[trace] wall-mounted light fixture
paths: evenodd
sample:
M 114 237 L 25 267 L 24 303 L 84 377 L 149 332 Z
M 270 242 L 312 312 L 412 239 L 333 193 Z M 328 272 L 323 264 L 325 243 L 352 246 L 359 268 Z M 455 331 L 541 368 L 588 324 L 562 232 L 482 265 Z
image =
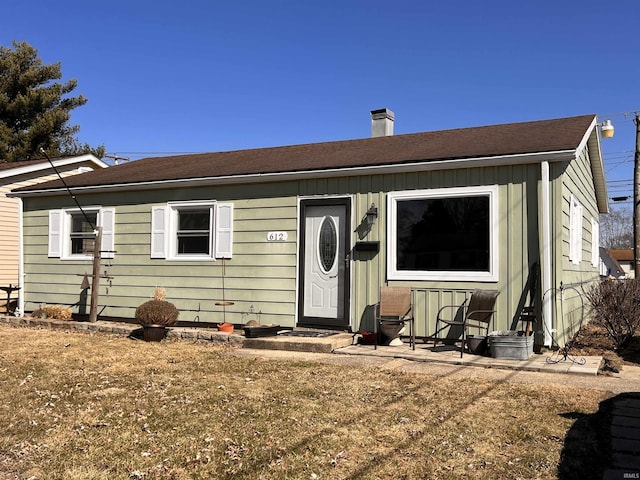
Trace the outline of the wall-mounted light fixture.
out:
M 600 124 L 599 123 L 601 130 L 603 139 L 604 138 L 613 138 L 615 129 L 610 120 L 605 120 L 605 121 Z
M 366 213 L 366 221 L 369 226 L 373 225 L 378 215 L 378 210 L 375 204 L 373 202 Z

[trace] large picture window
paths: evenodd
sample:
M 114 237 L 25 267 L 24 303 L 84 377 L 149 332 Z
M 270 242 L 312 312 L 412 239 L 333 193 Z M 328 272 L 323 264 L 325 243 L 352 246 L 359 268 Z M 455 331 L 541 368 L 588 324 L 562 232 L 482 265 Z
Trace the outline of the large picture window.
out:
M 497 187 L 471 187 L 460 189 L 441 189 L 388 193 L 389 226 L 388 259 L 389 278 L 394 279 L 459 280 L 496 281 L 497 277 L 496 227 Z

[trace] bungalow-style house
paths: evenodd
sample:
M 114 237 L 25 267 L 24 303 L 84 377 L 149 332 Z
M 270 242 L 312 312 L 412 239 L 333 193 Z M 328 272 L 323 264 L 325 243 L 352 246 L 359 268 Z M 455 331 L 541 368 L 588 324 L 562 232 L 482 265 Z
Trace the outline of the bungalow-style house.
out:
M 598 217 L 608 209 L 597 118 L 593 115 L 393 136 L 393 113 L 384 109 L 372 111 L 372 138 L 248 150 L 148 158 L 73 177 L 66 181 L 84 210 L 79 210 L 60 181 L 21 188 L 12 193 L 22 202 L 24 247 L 24 310 L 30 311 L 45 303 L 73 305 L 76 311 L 86 311 L 81 299 L 92 269 L 93 222 L 103 227 L 99 318 L 133 318 L 136 307 L 151 297 L 155 286 L 166 287 L 168 299 L 180 309 L 180 322 L 229 322 L 239 325 L 255 318 L 259 323 L 359 331 L 372 329 L 372 311 L 382 285 L 403 285 L 412 287 L 418 337 L 432 335 L 437 311 L 443 305 L 462 304 L 474 289 L 497 289 L 500 293 L 492 330 L 518 329 L 522 308 L 533 304 L 537 313 L 536 342 L 548 346 L 572 333 L 585 313 L 578 291 L 599 278 Z
M 58 177 L 50 162 L 45 159 L 5 163 L 0 164 L 0 287 L 6 288 L 12 299 L 16 299 L 20 291 L 7 288 L 21 285 L 23 276 L 21 269 L 20 255 L 21 247 L 20 238 L 22 214 L 21 208 L 22 204 L 19 199 L 7 197 L 7 193 L 14 189 L 30 186 L 49 181 Z M 65 177 L 101 168 L 108 167 L 105 163 L 90 154 L 52 159 L 53 164 L 61 176 Z M 6 292 L 0 292 L 0 311 L 5 311 L 7 300 Z

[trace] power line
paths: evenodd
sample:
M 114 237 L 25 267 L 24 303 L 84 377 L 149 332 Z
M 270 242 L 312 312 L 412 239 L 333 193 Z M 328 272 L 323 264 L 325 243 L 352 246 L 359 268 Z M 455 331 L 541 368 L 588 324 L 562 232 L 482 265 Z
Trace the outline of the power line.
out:
M 598 114 L 599 117 L 625 117 L 625 118 L 634 116 L 639 113 L 640 113 L 640 109 L 633 111 L 631 111 L 614 113 L 606 114 Z M 633 121 L 633 118 L 629 118 L 630 121 Z
M 87 214 L 82 207 L 76 197 L 72 192 L 62 176 L 51 160 L 49 156 L 44 149 L 45 148 L 40 147 L 40 151 L 44 154 L 47 159 L 55 172 L 59 178 L 62 182 L 68 193 L 74 201 L 78 208 L 79 208 L 85 219 L 90 226 L 92 230 L 96 231 L 96 226 L 93 225 Z

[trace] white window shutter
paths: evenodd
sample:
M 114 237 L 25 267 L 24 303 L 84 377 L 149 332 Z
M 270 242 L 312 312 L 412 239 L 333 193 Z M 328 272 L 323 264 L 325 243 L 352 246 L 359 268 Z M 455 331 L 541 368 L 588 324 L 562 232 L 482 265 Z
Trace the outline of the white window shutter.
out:
M 583 208 L 574 196 L 572 195 L 570 200 L 569 231 L 570 240 L 569 245 L 569 260 L 574 264 L 580 264 L 582 257 L 582 222 Z
M 111 208 L 105 208 L 100 210 L 100 222 L 99 224 L 102 228 L 101 258 L 114 258 L 114 233 L 115 213 L 115 209 Z
M 576 246 L 576 252 L 577 254 L 576 263 L 579 264 L 582 262 L 583 258 L 583 208 L 581 204 L 578 204 L 578 210 L 576 230 L 577 231 Z
M 599 266 L 599 261 L 600 257 L 599 252 L 599 224 L 596 219 L 592 218 L 591 220 L 592 224 L 592 261 L 591 259 L 592 266 L 596 267 Z
M 216 222 L 215 241 L 215 258 L 232 258 L 233 230 L 233 204 L 227 203 L 218 203 L 216 207 L 215 224 Z
M 158 206 L 156 207 L 152 207 L 151 220 L 151 258 L 166 258 L 168 233 L 167 228 L 167 207 L 163 206 Z
M 63 219 L 63 210 L 51 210 L 49 213 L 48 242 L 48 257 L 53 258 L 60 258 L 62 250 L 62 241 Z

